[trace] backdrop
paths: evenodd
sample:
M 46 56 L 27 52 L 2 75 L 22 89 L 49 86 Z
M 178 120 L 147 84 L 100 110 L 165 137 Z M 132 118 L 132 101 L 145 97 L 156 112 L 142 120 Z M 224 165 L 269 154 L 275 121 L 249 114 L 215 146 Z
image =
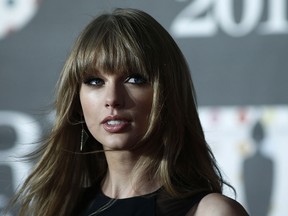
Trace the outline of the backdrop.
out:
M 190 66 L 198 97 L 200 117 L 208 140 L 227 179 L 237 190 L 237 199 L 255 216 L 282 216 L 288 214 L 288 207 L 285 202 L 288 186 L 285 181 L 288 177 L 288 158 L 285 154 L 288 150 L 288 108 L 287 104 L 288 80 L 287 68 L 288 44 L 288 16 L 287 0 L 110 0 L 88 0 L 84 1 L 72 0 L 45 0 L 41 1 L 31 0 L 1 0 L 0 5 L 0 210 L 4 207 L 24 177 L 31 169 L 31 164 L 18 161 L 20 156 L 36 147 L 34 142 L 41 138 L 53 120 L 53 111 L 51 107 L 54 97 L 54 88 L 61 68 L 70 49 L 78 34 L 92 18 L 104 11 L 110 11 L 117 7 L 130 7 L 142 9 L 157 19 L 173 36 L 185 55 Z M 232 196 L 231 191 L 224 191 L 227 195 Z

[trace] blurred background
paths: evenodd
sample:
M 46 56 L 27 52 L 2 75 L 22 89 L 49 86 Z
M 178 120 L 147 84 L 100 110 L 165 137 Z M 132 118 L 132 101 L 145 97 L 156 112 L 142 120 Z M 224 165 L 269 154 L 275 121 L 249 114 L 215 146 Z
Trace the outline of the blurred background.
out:
M 282 216 L 288 214 L 286 199 L 288 191 L 288 94 L 288 69 L 288 4 L 287 0 L 104 0 L 88 0 L 84 1 L 72 0 L 0 0 L 0 211 L 7 203 L 25 176 L 31 169 L 32 163 L 20 161 L 19 156 L 31 151 L 36 147 L 35 143 L 43 137 L 53 120 L 53 108 L 54 90 L 60 71 L 72 45 L 80 31 L 98 14 L 119 7 L 130 7 L 142 9 L 157 19 L 173 36 L 186 57 L 190 67 L 198 98 L 200 117 L 209 143 L 226 178 L 237 190 L 237 200 L 242 203 L 252 216 Z M 224 190 L 228 196 L 235 197 L 231 191 Z

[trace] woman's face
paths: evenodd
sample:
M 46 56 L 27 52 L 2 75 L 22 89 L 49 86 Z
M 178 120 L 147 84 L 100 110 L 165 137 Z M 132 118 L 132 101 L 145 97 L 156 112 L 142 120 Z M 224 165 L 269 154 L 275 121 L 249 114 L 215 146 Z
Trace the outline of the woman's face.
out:
M 102 144 L 105 150 L 112 149 L 124 149 L 132 146 L 138 142 L 143 136 L 147 130 L 149 122 L 149 117 L 151 110 L 153 94 L 152 86 L 140 74 L 109 74 L 98 71 L 85 77 L 80 89 L 80 100 L 86 124 L 90 132 L 96 140 Z

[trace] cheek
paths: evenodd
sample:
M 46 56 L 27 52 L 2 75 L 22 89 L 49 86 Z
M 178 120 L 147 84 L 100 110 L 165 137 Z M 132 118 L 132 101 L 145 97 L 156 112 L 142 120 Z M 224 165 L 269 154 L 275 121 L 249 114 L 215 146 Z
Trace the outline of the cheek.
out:
M 150 89 L 147 95 L 143 106 L 148 114 L 150 114 L 152 106 L 153 98 L 153 93 L 152 89 Z
M 87 120 L 89 120 L 91 116 L 97 109 L 97 104 L 95 100 L 93 100 L 93 95 L 91 94 L 81 93 L 80 91 L 80 102 L 82 109 L 83 114 L 87 123 L 88 123 Z
M 148 93 L 140 95 L 139 94 L 138 101 L 136 102 L 138 105 L 138 109 L 140 113 L 141 113 L 143 117 L 148 118 L 149 114 L 150 116 L 152 106 L 153 96 L 151 92 L 148 92 Z
M 97 131 L 97 128 L 94 128 L 97 126 L 96 122 L 98 121 L 97 116 L 99 116 L 95 113 L 97 109 L 95 109 L 95 103 L 92 103 L 90 99 L 89 101 L 89 97 L 85 96 L 86 97 L 80 97 L 80 100 L 83 114 L 85 123 L 87 127 L 87 128 L 94 138 L 95 136 L 95 131 Z
M 142 111 L 145 116 L 148 117 L 150 114 L 151 113 L 152 101 L 148 100 L 150 101 L 146 101 L 142 106 Z
M 89 107 L 89 99 L 88 101 L 87 97 L 83 96 L 84 95 L 80 93 L 80 103 L 82 110 L 84 116 L 86 116 L 87 111 L 88 112 L 87 108 Z

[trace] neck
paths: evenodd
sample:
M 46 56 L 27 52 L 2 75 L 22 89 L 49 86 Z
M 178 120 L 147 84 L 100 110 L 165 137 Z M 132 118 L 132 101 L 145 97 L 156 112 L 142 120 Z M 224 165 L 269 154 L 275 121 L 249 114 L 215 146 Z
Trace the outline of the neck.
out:
M 133 175 L 134 168 L 139 158 L 140 157 L 134 154 L 129 151 L 109 151 L 105 152 L 108 165 L 108 169 L 106 177 L 104 179 L 102 186 L 102 192 L 107 196 L 113 198 L 125 198 L 147 194 L 152 192 L 156 190 L 160 187 L 158 183 L 147 178 L 143 171 L 138 173 L 137 170 L 137 175 Z

